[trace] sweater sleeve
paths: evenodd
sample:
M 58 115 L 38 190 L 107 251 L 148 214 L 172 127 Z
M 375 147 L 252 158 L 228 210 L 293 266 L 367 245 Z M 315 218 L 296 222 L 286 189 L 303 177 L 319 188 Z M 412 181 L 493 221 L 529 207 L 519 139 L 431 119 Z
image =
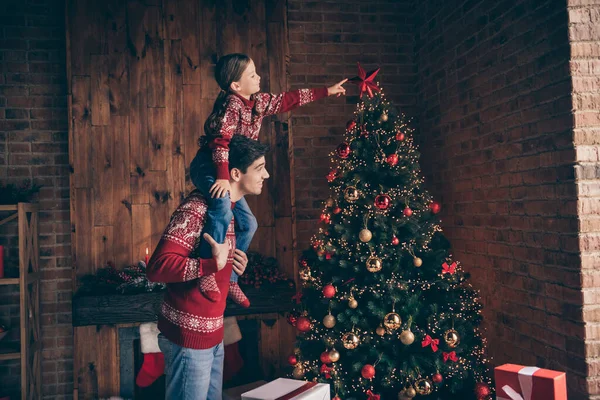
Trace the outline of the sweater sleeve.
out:
M 148 264 L 146 272 L 149 280 L 154 282 L 171 283 L 189 281 L 218 271 L 216 261 L 212 259 L 206 259 L 190 257 L 191 253 L 199 243 L 203 225 L 203 219 L 202 212 L 205 212 L 205 205 L 202 205 L 204 209 L 196 210 L 181 207 L 175 211 Z
M 209 139 L 208 144 L 212 151 L 212 159 L 216 169 L 216 179 L 229 179 L 229 168 L 228 164 L 229 150 L 229 144 L 232 137 L 235 133 L 236 128 L 241 117 L 240 115 L 241 109 L 235 102 L 229 102 L 223 118 L 221 122 L 218 132 Z
M 257 112 L 264 117 L 265 116 L 281 113 L 293 110 L 299 107 L 327 96 L 328 92 L 326 87 L 320 87 L 322 88 L 306 89 L 300 89 L 279 94 L 259 93 L 255 95 L 256 105 Z

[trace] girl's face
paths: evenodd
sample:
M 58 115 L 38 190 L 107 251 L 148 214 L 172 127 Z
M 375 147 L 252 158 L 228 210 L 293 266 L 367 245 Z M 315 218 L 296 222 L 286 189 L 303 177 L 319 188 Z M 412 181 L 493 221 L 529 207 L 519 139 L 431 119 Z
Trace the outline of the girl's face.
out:
M 232 88 L 240 95 L 244 97 L 249 97 L 254 94 L 260 91 L 260 76 L 257 74 L 254 62 L 250 60 L 239 81 L 232 83 Z

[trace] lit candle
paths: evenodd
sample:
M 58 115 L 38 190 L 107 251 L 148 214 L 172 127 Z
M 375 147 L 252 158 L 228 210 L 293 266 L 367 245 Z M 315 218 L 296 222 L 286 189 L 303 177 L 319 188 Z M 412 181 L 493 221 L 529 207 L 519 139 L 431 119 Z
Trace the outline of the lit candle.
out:
M 149 250 L 150 249 L 146 248 L 145 253 L 146 253 L 145 257 L 145 261 L 146 265 L 147 266 L 149 262 Z

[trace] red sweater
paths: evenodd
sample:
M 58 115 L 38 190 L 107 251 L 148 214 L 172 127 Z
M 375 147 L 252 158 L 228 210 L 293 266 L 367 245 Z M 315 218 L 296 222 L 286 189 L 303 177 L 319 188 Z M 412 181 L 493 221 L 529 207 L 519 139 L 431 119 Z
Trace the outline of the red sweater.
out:
M 236 94 L 228 96 L 226 103 L 226 110 L 219 127 L 213 127 L 212 132 L 207 133 L 206 141 L 212 150 L 212 157 L 216 167 L 216 179 L 229 179 L 228 155 L 230 138 L 235 134 L 241 134 L 257 141 L 263 118 L 270 115 L 290 111 L 306 104 L 327 96 L 328 92 L 326 87 L 312 89 L 300 89 L 280 94 L 260 93 L 255 94 L 248 100 Z
M 197 254 L 206 217 L 207 204 L 205 199 L 198 191 L 194 191 L 184 200 L 173 214 L 148 264 L 147 275 L 150 281 L 167 283 L 167 290 L 162 304 L 158 322 L 158 327 L 165 337 L 179 346 L 195 349 L 207 349 L 219 344 L 223 339 L 223 314 L 225 309 L 227 296 L 221 296 L 221 301 L 215 303 L 210 301 L 201 294 L 197 286 L 197 277 L 214 273 L 220 293 L 227 293 L 232 270 L 233 254 L 235 247 L 234 222 L 232 218 L 227 234 L 230 245 L 229 257 L 225 268 L 217 272 L 215 259 L 200 259 Z

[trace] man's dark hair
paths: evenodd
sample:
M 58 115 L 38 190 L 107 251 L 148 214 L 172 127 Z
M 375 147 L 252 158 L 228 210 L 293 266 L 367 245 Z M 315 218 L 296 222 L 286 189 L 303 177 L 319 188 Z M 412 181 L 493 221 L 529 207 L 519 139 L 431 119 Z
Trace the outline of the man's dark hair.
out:
M 269 149 L 269 146 L 261 143 L 258 140 L 254 140 L 242 135 L 236 134 L 232 138 L 229 144 L 229 168 L 230 172 L 234 168 L 239 169 L 242 173 L 246 173 L 249 166 L 262 156 L 264 156 Z

